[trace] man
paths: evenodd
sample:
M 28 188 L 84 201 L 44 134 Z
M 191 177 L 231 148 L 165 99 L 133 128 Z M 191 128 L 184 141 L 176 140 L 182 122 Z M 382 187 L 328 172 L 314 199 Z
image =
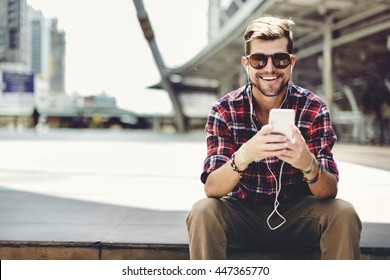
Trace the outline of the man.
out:
M 191 259 L 225 259 L 228 246 L 244 248 L 296 248 L 320 244 L 322 259 L 360 259 L 360 244 L 361 222 L 352 205 L 345 201 L 335 198 L 337 194 L 338 170 L 331 151 L 336 137 L 331 125 L 329 112 L 323 100 L 313 93 L 294 84 L 290 79 L 297 58 L 293 55 L 293 44 L 291 27 L 295 24 L 292 20 L 270 17 L 262 17 L 249 24 L 244 35 L 246 55 L 241 58 L 241 63 L 248 73 L 248 85 L 229 93 L 218 101 L 212 108 L 205 128 L 208 150 L 201 179 L 205 185 L 205 192 L 207 197 L 195 203 L 187 217 L 187 224 Z M 272 126 L 268 123 L 269 113 L 272 108 L 295 109 L 295 124 L 292 128 L 293 140 L 288 140 L 284 135 L 272 134 Z
M 37 131 L 37 127 L 39 122 L 40 114 L 37 108 L 37 107 L 34 106 L 32 114 L 32 118 L 33 126 L 34 130 Z

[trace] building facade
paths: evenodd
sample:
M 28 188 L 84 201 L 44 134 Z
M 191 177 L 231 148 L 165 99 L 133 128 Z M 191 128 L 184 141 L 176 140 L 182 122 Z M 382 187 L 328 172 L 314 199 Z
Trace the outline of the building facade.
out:
M 65 32 L 58 28 L 58 22 L 56 18 L 51 21 L 50 34 L 50 41 L 49 74 L 50 90 L 53 92 L 61 93 L 65 92 L 65 51 L 66 47 Z
M 41 11 L 37 11 L 26 4 L 26 0 L 0 0 L 0 63 L 5 64 L 22 64 L 25 68 L 49 83 L 49 89 L 58 92 L 65 92 L 65 54 L 66 48 L 65 31 L 58 29 L 58 19 L 48 19 L 44 17 Z
M 26 32 L 26 27 L 27 23 L 26 18 L 26 0 L 0 0 L 0 62 L 9 62 L 26 63 L 27 58 L 26 47 L 27 49 Z
M 57 19 L 46 19 L 41 11 L 37 11 L 28 5 L 25 0 L 0 0 L 0 115 L 3 124 L 15 119 L 27 126 L 24 119 L 30 116 L 34 107 L 44 109 L 53 105 L 53 100 L 58 100 L 58 95 L 65 96 L 65 31 L 59 30 Z

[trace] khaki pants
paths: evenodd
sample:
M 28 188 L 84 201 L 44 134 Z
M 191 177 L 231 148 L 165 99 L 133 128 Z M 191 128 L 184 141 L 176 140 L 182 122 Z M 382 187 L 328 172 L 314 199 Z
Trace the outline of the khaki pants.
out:
M 262 248 L 266 247 L 291 249 L 313 245 L 320 245 L 322 259 L 361 259 L 360 244 L 361 222 L 353 206 L 349 203 L 340 199 L 321 200 L 312 196 L 307 196 L 279 206 L 278 211 L 286 220 L 285 224 L 272 231 L 267 224 L 267 218 L 273 210 L 273 202 L 263 203 L 257 203 L 242 201 L 229 197 L 224 197 L 220 199 L 208 198 L 203 199 L 194 204 L 187 217 L 187 226 L 191 259 L 226 259 L 227 246 L 246 248 Z M 280 223 L 275 214 L 275 219 L 270 222 L 273 228 Z

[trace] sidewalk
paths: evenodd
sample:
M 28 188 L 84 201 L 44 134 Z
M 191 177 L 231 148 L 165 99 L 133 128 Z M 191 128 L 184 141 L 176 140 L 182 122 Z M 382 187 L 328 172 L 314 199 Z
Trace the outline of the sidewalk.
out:
M 201 171 L 204 151 L 203 138 L 198 134 L 176 136 L 167 134 L 158 134 L 148 131 L 70 131 L 51 131 L 47 134 L 36 135 L 32 132 L 19 133 L 11 133 L 0 131 L 0 241 L 7 241 L 105 242 L 160 243 L 187 243 L 187 237 L 184 225 L 186 213 L 194 202 L 203 196 L 203 189 L 199 177 Z
M 185 215 L 194 202 L 203 197 L 203 186 L 199 179 L 206 150 L 202 132 L 193 132 L 183 135 L 173 135 L 157 133 L 150 131 L 64 131 L 54 130 L 44 134 L 35 134 L 31 131 L 19 133 L 2 130 L 0 134 L 0 242 L 7 242 L 84 242 L 91 244 L 98 242 L 122 244 L 126 243 L 153 244 L 187 244 L 187 237 L 185 227 Z M 347 147 L 340 143 L 335 150 L 335 157 L 344 159 L 338 161 L 340 172 L 339 197 L 352 202 L 364 223 L 390 224 L 389 204 L 390 198 L 390 171 L 379 169 L 345 161 Z M 383 240 L 370 240 L 374 242 L 385 242 L 390 247 L 390 230 L 381 234 Z M 382 155 L 388 152 L 389 148 L 383 148 Z M 368 147 L 362 149 L 367 152 Z

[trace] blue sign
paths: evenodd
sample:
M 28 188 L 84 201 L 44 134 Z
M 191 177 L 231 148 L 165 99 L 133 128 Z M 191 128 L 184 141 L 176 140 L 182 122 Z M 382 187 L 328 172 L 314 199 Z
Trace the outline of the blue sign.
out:
M 15 93 L 29 93 L 34 94 L 34 74 L 14 73 L 7 72 L 3 72 L 3 92 L 4 94 Z

